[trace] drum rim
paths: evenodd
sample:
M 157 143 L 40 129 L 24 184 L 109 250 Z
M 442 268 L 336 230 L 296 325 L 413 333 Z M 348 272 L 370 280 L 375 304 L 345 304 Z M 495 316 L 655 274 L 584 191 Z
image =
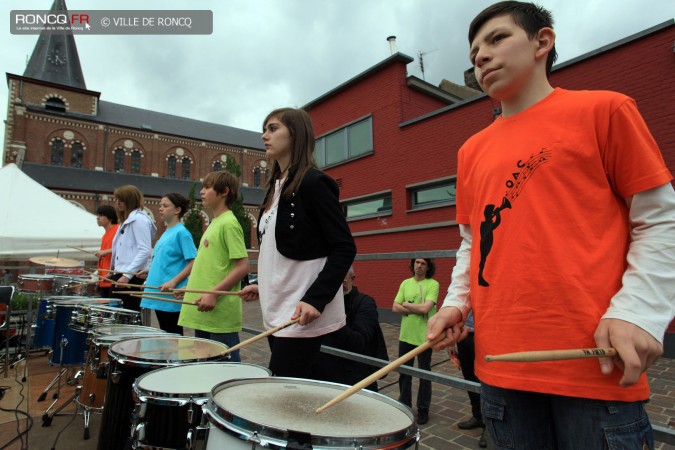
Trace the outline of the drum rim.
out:
M 92 336 L 105 336 L 110 335 L 127 334 L 125 333 L 113 333 L 97 334 L 96 331 L 97 329 L 105 327 L 113 327 L 117 326 L 134 327 L 138 329 L 158 330 L 158 334 L 167 333 L 159 328 L 140 325 L 126 324 L 104 324 L 97 326 L 93 327 Z M 138 333 L 139 335 L 144 333 Z
M 111 344 L 106 347 L 110 347 L 114 344 L 123 340 L 132 339 L 139 337 L 148 337 L 155 338 L 153 337 L 175 336 L 179 336 L 181 335 L 170 333 L 164 332 L 158 329 L 159 331 L 155 333 L 141 333 L 135 334 L 129 333 L 125 333 L 102 335 L 91 339 L 93 345 L 98 346 L 102 346 L 98 344 L 106 343 Z M 117 339 L 115 340 L 106 340 L 108 339 Z
M 171 366 L 183 363 L 184 364 L 213 361 L 217 361 L 224 357 L 224 353 L 228 346 L 220 342 L 208 339 L 168 334 L 159 336 L 136 336 L 121 340 L 114 343 L 110 346 L 108 351 L 109 359 L 131 367 L 137 366 L 144 367 L 150 367 L 157 366 L 157 368 L 164 366 Z M 124 341 L 139 339 L 148 339 L 146 338 L 156 339 L 160 338 L 199 341 L 204 341 L 222 346 L 224 350 L 220 354 L 204 358 L 188 359 L 179 360 L 173 359 L 154 359 L 137 357 L 133 357 L 114 350 L 112 347 Z
M 86 297 L 84 296 L 77 299 L 68 300 L 60 301 L 54 304 L 54 305 L 58 307 L 75 306 L 75 307 L 79 306 L 88 307 L 92 305 L 104 305 L 112 303 L 122 304 L 122 301 L 118 299 L 110 299 L 98 298 Z
M 212 387 L 205 392 L 194 393 L 179 393 L 165 392 L 156 390 L 152 390 L 140 386 L 143 379 L 148 378 L 159 372 L 173 370 L 180 370 L 185 367 L 190 366 L 216 365 L 237 366 L 247 366 L 253 368 L 262 370 L 260 376 L 254 376 L 249 378 L 267 378 L 272 376 L 272 372 L 266 367 L 251 363 L 226 362 L 220 361 L 208 361 L 210 362 L 185 364 L 155 369 L 146 373 L 135 379 L 132 386 L 133 390 L 140 399 L 145 398 L 154 398 L 164 401 L 171 399 L 177 399 L 188 400 L 192 398 L 196 400 L 199 399 L 203 400 L 200 404 L 204 403 L 208 400 Z M 240 377 L 230 379 L 239 379 Z M 266 373 L 263 376 L 262 372 Z
M 214 386 L 207 402 L 203 407 L 203 412 L 209 423 L 224 432 L 238 438 L 255 436 L 262 442 L 287 442 L 288 436 L 291 430 L 271 425 L 257 423 L 233 413 L 214 401 L 214 395 L 230 386 L 258 383 L 296 383 L 309 385 L 338 387 L 337 391 L 343 391 L 351 387 L 342 384 L 306 379 L 286 377 L 270 377 L 266 378 L 234 379 L 225 381 Z M 411 409 L 389 397 L 382 394 L 367 390 L 360 390 L 359 394 L 379 399 L 402 412 L 410 419 L 410 425 L 403 428 L 382 434 L 356 437 L 352 436 L 341 436 L 318 434 L 310 434 L 311 438 L 310 444 L 314 447 L 329 446 L 355 446 L 390 445 L 406 445 L 413 440 L 418 433 L 418 428 Z M 395 448 L 407 448 L 405 447 L 391 447 Z
M 110 306 L 106 304 L 100 304 L 96 303 L 98 304 L 92 305 L 86 304 L 87 310 L 92 310 L 96 311 L 100 310 L 114 312 L 118 313 L 122 312 L 126 314 L 132 313 L 131 315 L 141 314 L 140 312 L 135 310 L 116 307 L 114 306 Z
M 53 274 L 43 274 L 45 275 L 37 274 L 21 274 L 16 278 L 21 279 L 31 279 L 35 280 L 42 279 L 51 279 L 53 280 L 56 276 Z

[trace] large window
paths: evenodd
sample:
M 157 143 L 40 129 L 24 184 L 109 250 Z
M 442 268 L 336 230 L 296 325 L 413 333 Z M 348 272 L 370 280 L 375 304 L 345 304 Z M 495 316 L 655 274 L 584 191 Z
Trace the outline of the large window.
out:
M 182 168 L 181 166 L 182 179 L 187 180 L 191 179 L 190 178 L 191 166 L 191 161 L 189 157 L 183 157 L 182 160 Z
M 125 158 L 125 153 L 124 149 L 120 148 L 116 148 L 114 151 L 114 172 L 118 172 L 120 173 L 125 171 L 124 168 L 125 164 L 124 156 Z
M 260 187 L 261 183 L 260 175 L 261 173 L 261 168 L 259 167 L 254 167 L 253 172 L 253 186 L 256 187 Z
M 131 165 L 130 172 L 133 174 L 140 174 L 141 172 L 141 166 L 142 154 L 140 150 L 136 149 L 134 149 L 131 153 Z
M 82 143 L 77 141 L 72 143 L 71 148 L 71 167 L 82 168 L 83 164 L 83 160 L 84 148 Z
M 169 155 L 167 159 L 167 177 L 172 178 L 176 178 L 176 173 L 177 159 L 175 155 Z
M 348 200 L 342 203 L 343 210 L 347 219 L 364 218 L 374 216 L 391 214 L 392 208 L 392 201 L 391 192 L 387 192 L 353 200 Z
M 63 140 L 59 139 L 54 139 L 51 143 L 51 164 L 57 166 L 64 166 L 64 149 L 65 145 Z
M 372 121 L 372 117 L 367 118 L 348 125 L 338 130 L 332 132 L 317 139 L 315 151 L 315 157 L 317 164 L 321 167 L 329 166 L 344 161 L 356 158 L 373 152 Z
M 407 187 L 411 195 L 411 205 L 413 209 L 435 206 L 442 206 L 455 204 L 456 200 L 456 180 L 454 177 L 451 179 L 445 179 Z

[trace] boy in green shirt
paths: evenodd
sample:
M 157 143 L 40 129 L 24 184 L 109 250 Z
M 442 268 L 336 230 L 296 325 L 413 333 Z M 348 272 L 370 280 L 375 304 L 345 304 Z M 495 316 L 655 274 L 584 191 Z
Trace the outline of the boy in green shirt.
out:
M 214 217 L 201 239 L 197 254 L 187 286 L 187 290 L 240 291 L 240 280 L 247 275 L 249 270 L 248 256 L 241 227 L 230 208 L 232 204 L 238 197 L 239 184 L 237 178 L 227 171 L 210 172 L 204 179 L 200 193 L 203 205 L 212 210 Z M 236 295 L 222 295 L 190 293 L 186 292 L 184 302 L 198 302 L 198 307 L 182 305 L 178 325 L 195 329 L 195 337 L 215 340 L 232 347 L 240 342 L 239 333 L 242 327 L 242 308 L 241 299 Z M 239 350 L 231 353 L 231 361 L 240 362 Z

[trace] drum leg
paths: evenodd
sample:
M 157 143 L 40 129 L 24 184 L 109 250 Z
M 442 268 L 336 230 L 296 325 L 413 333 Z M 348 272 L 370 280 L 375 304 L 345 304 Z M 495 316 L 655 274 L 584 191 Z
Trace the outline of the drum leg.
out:
M 61 368 L 59 372 L 56 376 L 45 389 L 38 398 L 37 402 L 41 402 L 44 401 L 49 390 L 59 381 L 60 377 L 61 377 L 67 372 L 68 368 Z
M 79 391 L 75 391 L 77 392 L 72 396 L 51 414 L 45 412 L 42 417 L 43 424 L 41 425 L 44 427 L 50 426 L 52 422 L 54 416 L 55 416 L 61 411 L 69 405 L 69 404 L 74 403 L 76 404 L 76 412 L 72 414 L 76 415 L 80 413 L 77 412 L 77 404 L 75 400 L 79 394 Z M 55 401 L 50 407 L 54 405 Z
M 88 440 L 90 436 L 89 430 L 90 416 L 90 409 L 86 407 L 85 406 L 83 411 L 84 421 L 84 434 L 83 438 L 84 440 Z

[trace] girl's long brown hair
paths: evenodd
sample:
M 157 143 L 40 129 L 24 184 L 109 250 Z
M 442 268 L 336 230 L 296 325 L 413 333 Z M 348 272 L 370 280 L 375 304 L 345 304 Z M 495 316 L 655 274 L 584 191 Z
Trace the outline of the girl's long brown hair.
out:
M 314 158 L 315 138 L 311 119 L 305 110 L 293 108 L 280 108 L 269 113 L 263 123 L 263 131 L 271 118 L 276 118 L 289 129 L 291 137 L 291 150 L 290 167 L 296 166 L 295 176 L 283 193 L 284 198 L 288 199 L 299 186 L 308 170 L 317 167 Z M 282 175 L 282 170 L 277 161 L 274 160 L 271 173 L 267 183 L 267 193 L 262 206 L 263 210 L 267 209 L 271 204 L 276 180 Z
M 113 194 L 115 198 L 125 203 L 125 210 L 121 211 L 117 210 L 120 225 L 123 224 L 131 212 L 137 209 L 144 207 L 144 199 L 143 195 L 139 189 L 132 185 L 125 185 L 116 189 Z

